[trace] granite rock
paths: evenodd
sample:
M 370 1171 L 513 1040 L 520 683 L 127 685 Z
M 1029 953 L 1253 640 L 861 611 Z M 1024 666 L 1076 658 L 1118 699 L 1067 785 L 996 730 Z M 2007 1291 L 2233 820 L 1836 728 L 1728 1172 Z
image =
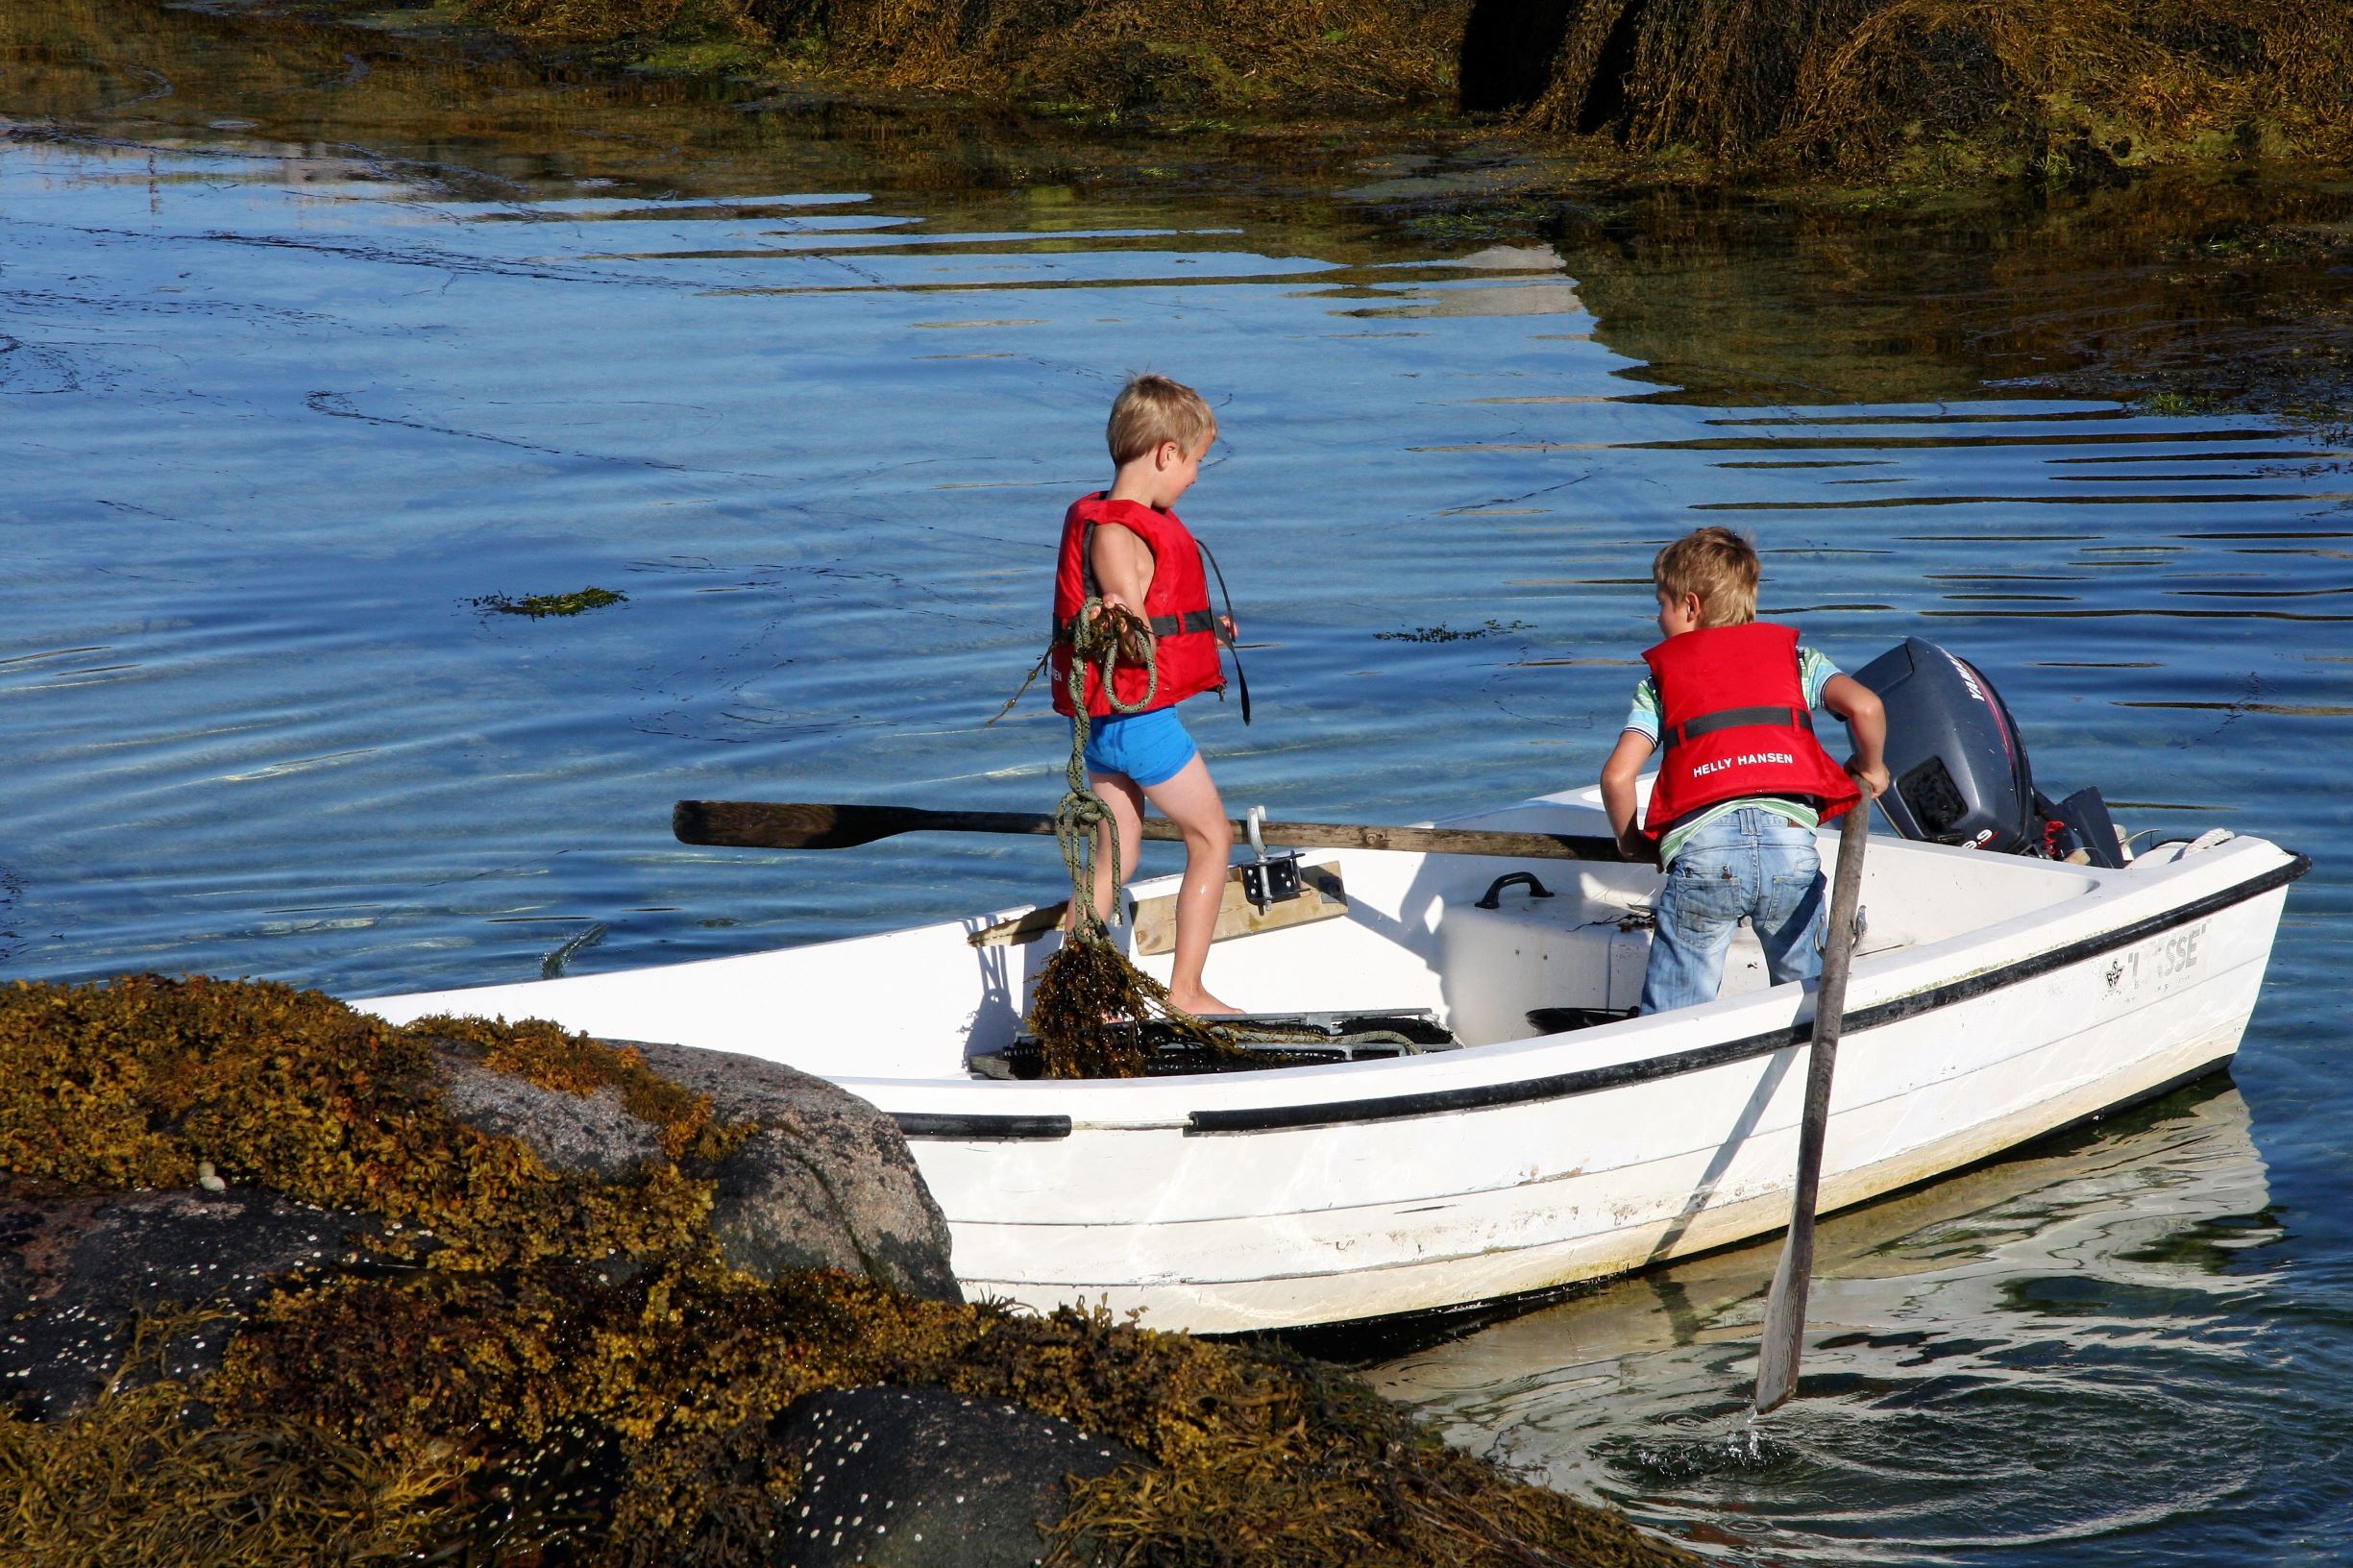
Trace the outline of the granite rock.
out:
M 830 1267 L 860 1273 L 912 1294 L 947 1301 L 963 1300 L 950 1264 L 950 1239 L 944 1216 L 923 1182 L 896 1124 L 879 1109 L 836 1085 L 774 1062 L 685 1046 L 633 1042 L 656 1072 L 708 1097 L 721 1120 L 757 1122 L 761 1129 L 718 1172 L 719 1188 L 711 1222 L 731 1265 L 763 1277 L 797 1268 Z
M 454 1119 L 486 1133 L 524 1140 L 551 1169 L 609 1181 L 625 1179 L 661 1152 L 657 1130 L 624 1108 L 619 1090 L 609 1086 L 585 1095 L 541 1088 L 519 1076 L 483 1066 L 477 1052 L 444 1043 L 434 1049 L 435 1067 L 441 1083 L 443 1106 Z
M 861 1274 L 912 1294 L 949 1302 L 963 1299 L 949 1263 L 950 1238 L 944 1215 L 921 1180 L 895 1122 L 876 1108 L 832 1083 L 777 1063 L 695 1047 L 638 1041 L 606 1041 L 637 1050 L 657 1073 L 711 1100 L 718 1120 L 757 1122 L 759 1130 L 714 1172 L 718 1187 L 710 1224 L 730 1265 L 766 1279 L 796 1269 L 831 1268 Z M 654 1127 L 631 1115 L 611 1088 L 586 1096 L 551 1090 L 483 1066 L 477 1051 L 446 1044 L 435 1051 L 446 1105 L 456 1118 L 486 1132 L 518 1138 L 555 1169 L 623 1180 L 660 1151 Z

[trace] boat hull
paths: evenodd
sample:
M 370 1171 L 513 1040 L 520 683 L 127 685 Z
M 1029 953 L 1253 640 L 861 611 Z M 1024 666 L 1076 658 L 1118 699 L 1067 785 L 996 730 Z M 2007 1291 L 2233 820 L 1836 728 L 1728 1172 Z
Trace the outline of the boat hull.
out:
M 1222 1333 L 1338 1324 L 1464 1307 L 1611 1276 L 1773 1233 L 1787 1223 L 1812 1000 L 1809 988 L 1770 985 L 1736 944 L 1725 996 L 1712 1004 L 1561 1034 L 1522 1039 L 1547 1004 L 1629 1005 L 1642 971 L 1641 913 L 1656 875 L 1643 867 L 1582 864 L 1548 899 L 1480 900 L 1509 861 L 1347 851 L 1348 916 L 1219 945 L 1220 991 L 1263 1009 L 1393 1005 L 1437 1007 L 1470 1048 L 1336 1066 L 1107 1082 L 992 1082 L 966 1071 L 968 1058 L 1008 1041 L 1053 942 L 991 945 L 1005 914 L 766 954 L 364 1003 L 395 1020 L 446 1012 L 544 1017 L 609 1039 L 656 1039 L 767 1057 L 831 1078 L 894 1115 L 945 1216 L 967 1290 L 1043 1310 L 1078 1301 L 1142 1312 L 1151 1327 Z M 2245 838 L 2165 850 L 2116 871 L 1875 839 L 1864 892 L 1874 920 L 1851 980 L 1820 1189 L 1826 1211 L 1851 1206 L 1966 1166 L 2229 1063 L 2254 1009 L 2288 887 L 2307 863 L 2263 840 Z M 1597 825 L 1596 802 L 1564 796 L 1461 820 L 1459 824 L 1576 833 Z
M 1075 1128 L 1068 1138 L 1004 1142 L 916 1139 L 911 1147 L 948 1214 L 967 1288 L 1042 1309 L 1080 1299 L 1194 1332 L 1236 1332 L 1346 1322 L 1479 1304 L 1627 1272 L 1769 1234 L 1786 1225 L 1804 1081 L 1804 1047 L 1792 1045 L 1717 1066 L 1488 1109 L 1229 1133 L 1192 1128 Z M 2202 921 L 2196 980 L 2123 993 L 2106 978 L 2112 964 L 2158 966 L 2180 926 L 2051 972 L 1842 1037 L 1820 1198 L 1826 1213 L 1917 1185 L 2228 1066 L 2252 1013 L 2284 893 L 2274 892 Z

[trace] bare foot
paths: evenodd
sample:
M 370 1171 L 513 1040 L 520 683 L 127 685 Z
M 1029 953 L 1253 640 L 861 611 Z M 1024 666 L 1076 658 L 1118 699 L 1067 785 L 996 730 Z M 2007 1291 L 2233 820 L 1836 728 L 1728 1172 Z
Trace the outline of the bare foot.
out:
M 1196 1017 L 1240 1016 L 1241 1010 L 1223 1002 L 1204 990 L 1197 989 L 1185 992 L 1170 992 L 1169 999 L 1172 1006 Z

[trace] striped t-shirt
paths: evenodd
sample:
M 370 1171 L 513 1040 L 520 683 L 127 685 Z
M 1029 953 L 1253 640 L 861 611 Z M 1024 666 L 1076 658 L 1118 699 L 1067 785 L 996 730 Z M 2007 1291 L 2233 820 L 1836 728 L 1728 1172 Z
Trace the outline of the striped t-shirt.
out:
M 1819 825 L 1819 811 L 1808 801 L 1776 796 L 1747 796 L 1718 803 L 1677 824 L 1660 842 L 1660 866 L 1670 865 L 1691 835 L 1706 823 L 1739 809 L 1752 806 L 1771 810 L 1810 830 Z M 1660 698 L 1654 677 L 1646 674 L 1637 686 L 1623 730 L 1641 734 L 1656 747 L 1662 731 Z M 1824 653 L 1802 645 L 1797 649 L 1803 698 L 1808 709 L 1820 709 L 1827 682 L 1842 672 Z

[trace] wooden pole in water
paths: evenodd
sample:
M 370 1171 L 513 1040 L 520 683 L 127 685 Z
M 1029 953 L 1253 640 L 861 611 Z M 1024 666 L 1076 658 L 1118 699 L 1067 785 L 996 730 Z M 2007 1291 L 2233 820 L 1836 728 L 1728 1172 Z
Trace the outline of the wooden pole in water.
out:
M 1797 1385 L 1813 1257 L 1817 1195 L 1828 1116 L 1836 1050 L 1843 1023 L 1847 984 L 1851 963 L 1862 867 L 1871 813 L 1868 795 L 1843 818 L 1823 966 L 1818 988 L 1790 1224 L 1764 1316 L 1754 1408 L 1759 1414 L 1777 1409 L 1790 1398 Z

